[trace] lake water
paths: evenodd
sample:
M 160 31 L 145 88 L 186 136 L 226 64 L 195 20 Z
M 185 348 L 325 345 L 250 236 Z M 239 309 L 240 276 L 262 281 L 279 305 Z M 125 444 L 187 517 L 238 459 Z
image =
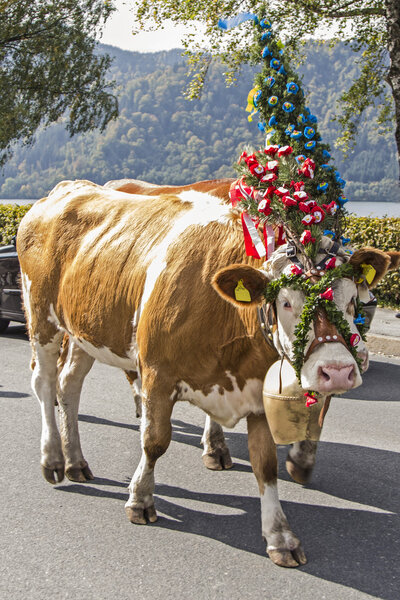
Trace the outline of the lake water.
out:
M 357 216 L 361 216 L 382 217 L 386 216 L 391 217 L 400 217 L 400 202 L 355 202 L 350 201 L 345 205 L 348 211 L 348 212 Z M 13 199 L 0 199 L 0 204 L 13 204 L 26 205 L 34 202 L 37 200 Z

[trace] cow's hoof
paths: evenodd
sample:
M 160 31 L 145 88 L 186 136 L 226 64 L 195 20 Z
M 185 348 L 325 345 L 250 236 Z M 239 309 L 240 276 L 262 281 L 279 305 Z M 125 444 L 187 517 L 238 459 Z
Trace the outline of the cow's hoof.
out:
M 85 465 L 76 467 L 70 467 L 66 469 L 66 475 L 69 480 L 76 482 L 84 482 L 95 479 L 87 463 Z
M 203 455 L 202 458 L 204 464 L 208 469 L 213 470 L 217 470 L 230 469 L 233 465 L 232 461 L 228 447 L 223 448 L 218 448 L 213 451 Z
M 152 523 L 156 522 L 158 518 L 154 505 L 145 508 L 133 507 L 125 507 L 125 511 L 128 518 L 130 522 L 136 524 L 145 525 L 149 522 Z
M 300 545 L 299 547 L 291 551 L 287 549 L 276 549 L 266 550 L 270 558 L 276 565 L 288 568 L 292 568 L 297 567 L 301 565 L 305 565 L 307 561 L 305 554 Z
M 313 469 L 312 467 L 308 468 L 304 468 L 299 465 L 293 461 L 293 460 L 288 453 L 286 460 L 286 468 L 288 473 L 293 480 L 298 483 L 303 485 L 308 483 L 311 478 Z
M 47 482 L 53 484 L 60 483 L 64 478 L 64 464 L 60 463 L 52 467 L 47 467 L 42 464 L 42 473 Z

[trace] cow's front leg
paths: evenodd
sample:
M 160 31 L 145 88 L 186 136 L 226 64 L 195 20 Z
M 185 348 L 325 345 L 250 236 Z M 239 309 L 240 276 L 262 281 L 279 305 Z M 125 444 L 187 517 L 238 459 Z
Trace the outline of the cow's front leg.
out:
M 156 461 L 168 448 L 171 438 L 172 430 L 170 421 L 174 402 L 162 392 L 158 394 L 154 392 L 147 394 L 145 384 L 142 393 L 143 403 L 142 408 L 141 431 L 142 457 L 129 486 L 130 497 L 125 505 L 126 514 L 131 522 L 137 524 L 157 521 L 157 515 L 154 504 L 153 494 L 155 485 L 154 474 L 154 469 Z
M 277 486 L 277 459 L 276 448 L 265 415 L 252 415 L 247 416 L 249 454 L 252 467 L 259 486 L 261 502 L 262 533 L 267 542 L 267 553 L 275 564 L 286 567 L 294 567 L 307 562 L 299 540 L 293 533 L 284 514 L 279 500 Z
M 232 466 L 232 462 L 229 450 L 225 442 L 224 434 L 221 426 L 211 419 L 209 415 L 207 415 L 203 434 L 201 442 L 204 448 L 202 456 L 203 462 L 206 467 L 211 470 L 215 470 L 230 469 Z
M 288 453 L 286 461 L 286 469 L 294 481 L 301 484 L 305 484 L 310 480 L 315 463 L 317 446 L 317 442 L 308 440 L 293 443 Z

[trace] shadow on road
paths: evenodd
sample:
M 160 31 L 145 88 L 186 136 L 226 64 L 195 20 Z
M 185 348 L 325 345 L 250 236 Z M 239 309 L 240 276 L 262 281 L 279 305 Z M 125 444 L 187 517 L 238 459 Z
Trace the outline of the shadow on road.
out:
M 400 381 L 400 364 L 396 364 L 388 362 L 386 363 L 371 360 L 367 371 L 363 376 L 363 384 L 359 387 L 344 394 L 340 397 L 347 398 L 371 401 L 376 401 L 397 402 L 400 400 L 399 396 L 393 393 L 393 388 L 389 385 L 382 385 L 382 376 L 387 381 Z
M 400 552 L 400 541 L 396 533 L 399 529 L 400 491 L 397 477 L 399 456 L 396 452 L 320 441 L 313 483 L 309 486 L 335 498 L 341 498 L 369 508 L 350 509 L 283 501 L 282 505 L 294 531 L 300 536 L 310 562 L 302 569 L 313 576 L 337 583 L 386 600 L 398 600 L 399 571 L 397 558 Z M 260 555 L 265 555 L 265 546 L 260 535 L 260 503 L 257 497 L 203 493 L 160 483 L 156 487 L 156 506 L 161 516 L 157 523 L 151 526 L 207 537 L 237 549 Z M 126 483 L 102 478 L 87 484 L 73 484 L 57 486 L 58 491 L 101 497 L 125 502 L 127 498 Z M 176 442 L 200 447 L 201 428 L 175 419 L 173 438 Z M 246 434 L 229 432 L 226 436 L 234 460 L 248 460 Z M 81 420 L 134 429 L 139 427 L 81 415 Z M 283 467 L 287 448 L 279 446 L 278 453 L 281 465 L 280 479 L 291 481 Z M 212 506 L 223 507 L 238 514 L 214 514 Z M 234 469 L 250 471 L 250 466 L 235 463 Z M 121 487 L 121 491 L 104 489 L 108 486 Z M 198 509 L 199 503 L 204 503 L 204 511 Z M 196 509 L 189 506 L 194 501 Z

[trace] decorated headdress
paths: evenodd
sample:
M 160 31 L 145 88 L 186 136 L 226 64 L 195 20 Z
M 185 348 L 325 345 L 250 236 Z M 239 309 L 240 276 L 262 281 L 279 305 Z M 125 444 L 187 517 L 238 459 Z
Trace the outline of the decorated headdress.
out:
M 304 255 L 309 267 L 318 253 L 322 235 L 328 235 L 336 244 L 345 245 L 349 241 L 342 237 L 344 206 L 347 200 L 343 192 L 345 182 L 332 164 L 328 145 L 323 143 L 318 130 L 317 118 L 306 105 L 300 79 L 291 67 L 285 56 L 283 43 L 277 38 L 268 19 L 260 20 L 253 15 L 245 14 L 242 20 L 253 19 L 263 69 L 255 77 L 255 84 L 248 96 L 249 122 L 258 117 L 258 128 L 265 136 L 265 148 L 243 151 L 236 167 L 240 178 L 231 186 L 230 197 L 233 205 L 242 209 L 242 219 L 247 253 L 256 258 L 268 257 L 275 247 L 275 236 L 278 244 L 287 242 Z M 225 29 L 238 25 L 237 20 L 220 23 Z M 279 227 L 279 235 L 274 235 Z

